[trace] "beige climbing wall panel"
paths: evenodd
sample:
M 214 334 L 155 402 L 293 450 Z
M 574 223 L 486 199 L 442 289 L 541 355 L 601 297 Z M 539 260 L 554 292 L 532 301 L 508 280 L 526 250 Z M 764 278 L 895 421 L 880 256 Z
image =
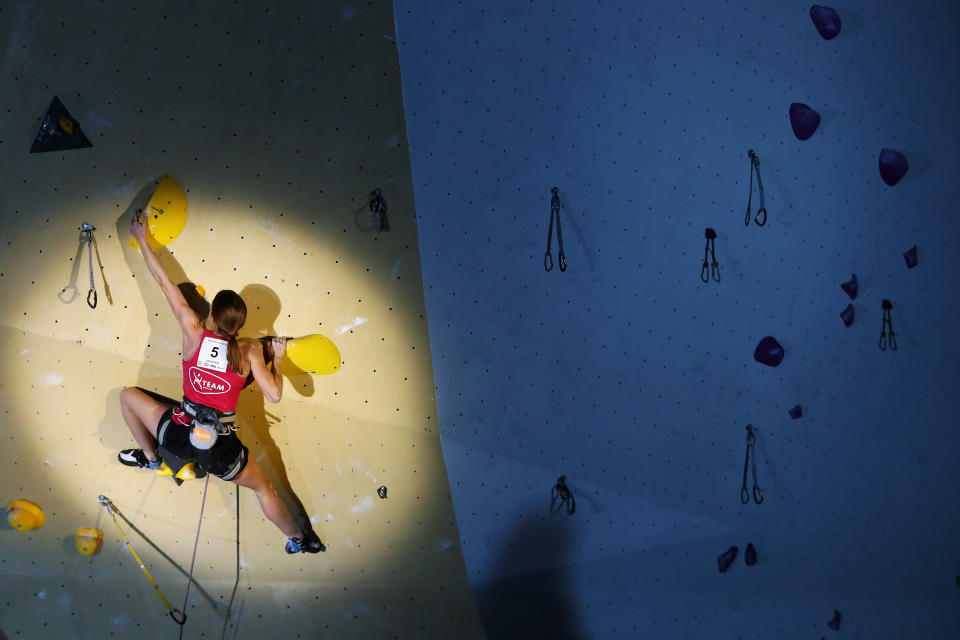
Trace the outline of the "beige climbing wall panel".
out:
M 309 518 L 328 548 L 324 554 L 287 556 L 284 535 L 264 517 L 252 491 L 212 478 L 207 494 L 184 637 L 483 638 L 466 577 L 438 432 L 412 188 L 390 1 L 336 4 L 218 3 L 0 3 L 0 41 L 8 42 L 0 70 L 4 110 L 0 123 L 0 320 L 0 339 L 9 362 L 0 375 L 0 499 L 29 498 L 44 509 L 46 524 L 28 533 L 0 525 L 0 634 L 10 638 L 175 637 L 178 629 L 96 498 L 106 494 L 129 521 L 119 520 L 132 545 L 175 608 L 182 606 L 204 488 L 202 479 L 176 486 L 172 479 L 118 464 L 116 451 L 134 445 L 119 410 L 119 391 L 135 385 L 173 397 L 180 397 L 180 331 L 139 253 L 129 246 L 129 213 L 146 202 L 158 181 L 168 173 L 185 189 L 189 209 L 185 228 L 157 254 L 174 280 L 203 286 L 208 301 L 222 287 L 240 291 L 251 311 L 242 336 L 324 334 L 338 346 L 344 364 L 333 376 L 287 376 L 282 401 L 271 405 L 254 386 L 240 397 L 240 434 L 297 517 Z M 53 94 L 59 97 L 94 147 L 30 155 L 30 147 Z M 95 226 L 94 278 L 99 305 L 88 308 L 89 255 L 78 228 L 84 221 Z M 87 527 L 104 530 L 103 548 L 86 558 L 74 550 L 73 533 Z M 390 231 L 371 231 L 368 204 L 374 188 L 383 189 Z

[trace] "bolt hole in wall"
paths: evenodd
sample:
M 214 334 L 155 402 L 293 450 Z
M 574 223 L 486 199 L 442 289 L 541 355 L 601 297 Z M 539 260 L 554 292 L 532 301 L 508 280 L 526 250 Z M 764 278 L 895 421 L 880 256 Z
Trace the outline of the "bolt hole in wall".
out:
M 310 637 L 411 638 L 485 637 L 467 578 L 440 443 L 392 4 L 378 0 L 351 4 L 201 3 L 0 3 L 0 38 L 5 44 L 0 77 L 6 112 L 0 123 L 0 215 L 7 233 L 0 249 L 1 339 L 11 362 L 0 376 L 0 478 L 8 522 L 0 534 L 0 636 L 14 638 Z M 214 303 L 221 289 L 237 291 L 247 307 L 245 324 L 202 337 L 195 362 L 185 362 L 184 318 L 221 317 Z M 250 344 L 248 362 L 282 363 L 283 391 L 262 377 L 247 387 L 230 362 L 232 337 Z M 225 482 L 233 465 L 214 472 L 216 447 L 240 438 L 247 448 L 225 462 L 243 462 L 258 473 Z M 173 415 L 183 440 L 166 439 L 156 448 L 149 431 L 167 403 L 182 406 Z M 182 399 L 188 387 L 212 396 L 241 386 L 235 408 Z M 175 317 L 163 291 L 189 306 Z M 282 360 L 274 336 L 291 336 Z M 170 282 L 159 277 L 146 255 L 154 255 Z
M 489 637 L 583 638 L 953 637 L 960 620 L 955 459 L 960 451 L 949 403 L 958 390 L 949 320 L 960 308 L 948 261 L 959 226 L 951 207 L 958 194 L 957 128 L 951 117 L 960 96 L 960 8 L 953 2 L 842 5 L 686 2 L 437 3 L 397 0 L 396 11 L 441 434 L 469 576 Z M 562 508 L 559 490 L 577 499 L 573 515 Z

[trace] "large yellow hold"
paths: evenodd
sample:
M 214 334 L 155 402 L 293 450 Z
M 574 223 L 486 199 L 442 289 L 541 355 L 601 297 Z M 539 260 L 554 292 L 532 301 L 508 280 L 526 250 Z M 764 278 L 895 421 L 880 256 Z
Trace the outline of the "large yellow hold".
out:
M 7 504 L 6 509 L 8 522 L 12 528 L 21 531 L 29 531 L 42 527 L 45 522 L 45 517 L 41 508 L 34 502 L 24 499 L 14 499 Z
M 146 237 L 149 246 L 153 250 L 170 243 L 181 233 L 186 223 L 188 209 L 186 196 L 181 186 L 170 175 L 164 175 L 158 184 L 154 193 L 144 209 L 144 214 L 148 216 L 147 224 L 148 230 Z M 140 249 L 136 239 L 131 239 L 129 246 L 135 249 Z
M 341 366 L 341 355 L 335 344 L 323 335 L 317 334 L 312 334 L 300 338 L 288 339 L 286 351 L 286 355 L 290 362 L 308 374 L 330 374 L 336 372 Z

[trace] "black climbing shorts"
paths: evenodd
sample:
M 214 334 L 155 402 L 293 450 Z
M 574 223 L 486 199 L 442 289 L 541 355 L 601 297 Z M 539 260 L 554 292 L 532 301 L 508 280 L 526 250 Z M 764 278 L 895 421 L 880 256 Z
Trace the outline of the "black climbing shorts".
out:
M 159 444 L 175 455 L 185 460 L 194 461 L 202 469 L 213 475 L 225 480 L 234 480 L 247 465 L 249 450 L 239 439 L 235 432 L 225 435 L 220 435 L 212 448 L 203 450 L 195 448 L 189 440 L 193 419 L 178 407 L 169 409 L 160 418 L 157 434 Z

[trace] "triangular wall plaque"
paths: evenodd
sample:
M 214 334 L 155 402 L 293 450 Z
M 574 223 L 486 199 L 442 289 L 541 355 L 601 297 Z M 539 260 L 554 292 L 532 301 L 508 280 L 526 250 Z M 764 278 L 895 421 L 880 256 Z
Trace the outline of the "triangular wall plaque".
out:
M 71 116 L 58 97 L 54 96 L 52 101 L 31 149 L 31 153 L 58 151 L 91 147 L 92 145 L 81 129 L 79 123 Z

